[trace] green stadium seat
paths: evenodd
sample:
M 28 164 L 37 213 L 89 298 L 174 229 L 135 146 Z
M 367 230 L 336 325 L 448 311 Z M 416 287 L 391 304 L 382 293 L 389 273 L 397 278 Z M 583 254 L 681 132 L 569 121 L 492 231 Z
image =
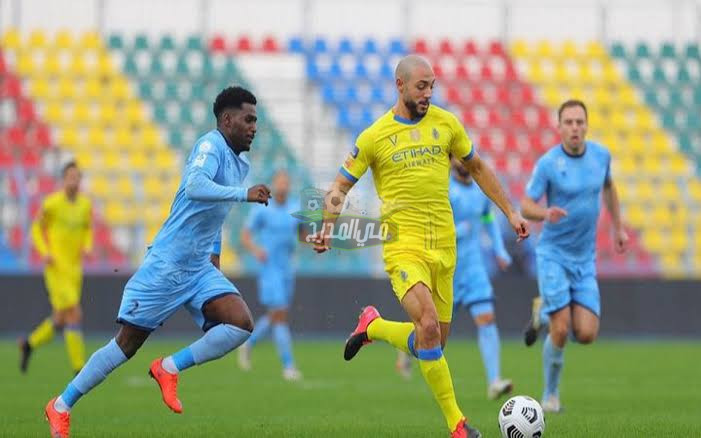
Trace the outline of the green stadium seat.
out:
M 686 84 L 691 82 L 691 77 L 689 71 L 684 67 L 680 67 L 680 68 L 677 73 L 677 81 L 683 83 L 681 84 Z
M 665 71 L 659 66 L 658 66 L 653 70 L 652 81 L 653 83 L 660 84 L 664 84 L 668 83 L 668 82 Z
M 180 95 L 178 87 L 178 83 L 170 81 L 166 83 L 166 84 L 164 92 L 164 99 L 169 100 L 179 100 Z
M 207 101 L 207 96 L 205 92 L 205 87 L 203 83 L 199 82 L 196 83 L 192 82 L 191 85 L 190 98 L 194 100 Z
M 638 58 L 650 58 L 651 54 L 649 46 L 645 43 L 643 42 L 639 42 L 636 46 L 635 52 L 635 56 Z
M 645 90 L 644 96 L 646 104 L 656 109 L 659 109 L 660 104 L 658 98 L 657 90 L 655 89 L 649 89 Z
M 633 63 L 628 65 L 628 77 L 630 81 L 636 83 L 640 83 L 642 80 L 642 76 L 639 69 L 638 70 L 637 66 Z
M 676 129 L 676 124 L 677 126 L 675 115 L 673 112 L 669 111 L 665 111 L 662 115 L 662 124 L 664 128 L 671 131 L 675 131 Z
M 139 74 L 139 69 L 133 56 L 127 55 L 125 59 L 124 65 L 123 68 L 125 73 L 132 76 L 138 76 Z
M 114 50 L 123 50 L 124 48 L 124 44 L 122 36 L 118 34 L 113 34 L 109 36 L 108 41 L 108 48 Z
M 149 47 L 149 41 L 147 36 L 143 34 L 139 34 L 135 36 L 133 45 L 133 49 L 136 50 L 147 50 Z
M 614 58 L 621 59 L 625 59 L 626 57 L 626 52 L 625 47 L 622 43 L 618 42 L 617 42 L 612 45 L 611 50 L 611 54 Z
M 169 133 L 169 143 L 174 147 L 178 148 L 182 148 L 183 146 L 183 136 L 179 129 L 171 129 Z
M 154 55 L 151 60 L 149 71 L 149 75 L 155 77 L 162 77 L 164 74 L 164 67 L 161 61 L 159 56 Z
M 699 120 L 699 115 L 694 111 L 688 111 L 686 115 L 685 125 L 687 130 L 696 131 L 696 132 L 701 131 L 701 120 Z
M 170 35 L 164 35 L 161 39 L 159 43 L 159 50 L 175 50 L 176 47 L 175 42 L 172 36 Z
M 196 35 L 192 35 L 187 38 L 186 47 L 189 50 L 203 50 L 202 38 L 200 36 Z
M 153 88 L 150 81 L 140 81 L 138 86 L 139 92 L 140 97 L 145 100 L 150 101 L 153 97 Z
M 673 108 L 684 107 L 685 105 L 684 99 L 680 88 L 676 87 L 670 87 L 668 107 Z
M 693 94 L 693 102 L 695 106 L 700 107 L 701 107 L 701 86 L 697 86 L 694 91 Z
M 660 57 L 663 58 L 676 58 L 677 56 L 676 50 L 674 45 L 668 42 L 662 44 L 660 51 Z
M 694 43 L 690 43 L 686 48 L 685 53 L 686 58 L 691 59 L 701 60 L 701 55 L 700 53 L 698 44 Z
M 153 116 L 155 121 L 160 124 L 164 124 L 166 123 L 168 119 L 167 110 L 164 104 L 154 104 L 154 109 Z

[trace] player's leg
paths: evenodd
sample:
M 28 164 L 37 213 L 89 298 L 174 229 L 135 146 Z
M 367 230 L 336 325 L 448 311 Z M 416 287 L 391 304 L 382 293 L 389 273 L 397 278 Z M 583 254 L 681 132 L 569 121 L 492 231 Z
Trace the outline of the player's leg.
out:
M 579 343 L 584 344 L 589 344 L 595 341 L 598 335 L 600 320 L 600 297 L 598 285 L 596 278 L 595 264 L 593 262 L 582 265 L 576 268 L 576 277 L 573 282 L 572 301 L 572 329 L 575 340 Z
M 543 311 L 548 314 L 549 322 L 548 335 L 543 344 L 543 365 L 544 387 L 542 403 L 545 410 L 552 412 L 560 411 L 559 392 L 559 384 L 564 362 L 564 348 L 571 325 L 570 294 L 571 281 L 565 267 L 559 263 L 545 258 L 538 258 L 538 284 L 542 301 Z
M 288 322 L 288 310 L 286 307 L 273 310 L 271 313 L 272 331 L 273 337 L 283 369 L 283 377 L 287 380 L 293 381 L 301 379 L 301 374 L 295 364 L 292 351 L 292 340 Z
M 266 311 L 259 319 L 255 321 L 255 327 L 250 337 L 238 350 L 237 361 L 240 368 L 245 371 L 251 370 L 252 366 L 251 355 L 251 351 L 259 341 L 265 338 L 270 331 L 271 326 L 270 311 Z
M 489 301 L 482 302 L 473 304 L 470 308 L 470 312 L 477 329 L 478 344 L 483 362 L 487 379 L 488 389 L 487 394 L 489 399 L 495 399 L 503 395 L 509 394 L 513 387 L 512 380 L 501 378 L 500 359 L 500 340 L 495 315 L 493 303 Z
M 275 290 L 280 286 L 274 273 L 269 270 L 264 270 L 260 275 L 257 282 L 258 290 L 258 296 L 259 302 L 265 306 L 267 310 L 265 314 L 255 322 L 255 328 L 250 338 L 244 345 L 240 351 L 243 351 L 245 346 L 252 348 L 269 333 L 271 327 L 270 314 L 275 300 L 273 299 L 276 293 L 282 293 Z
M 82 311 L 79 304 L 65 310 L 64 338 L 69 359 L 73 371 L 77 373 L 85 365 L 85 346 L 82 331 Z
M 28 370 L 29 361 L 34 350 L 51 341 L 54 337 L 56 332 L 62 330 L 64 323 L 64 314 L 63 310 L 65 307 L 64 300 L 60 293 L 57 275 L 54 269 L 47 267 L 44 273 L 44 277 L 45 285 L 51 306 L 53 310 L 51 316 L 46 318 L 37 326 L 32 331 L 27 337 L 20 338 L 19 342 L 20 356 L 20 371 L 24 373 Z

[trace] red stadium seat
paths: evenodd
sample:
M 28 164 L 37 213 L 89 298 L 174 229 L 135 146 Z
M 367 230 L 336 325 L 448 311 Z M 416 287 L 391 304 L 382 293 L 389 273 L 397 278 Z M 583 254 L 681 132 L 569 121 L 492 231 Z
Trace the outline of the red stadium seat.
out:
M 46 148 L 51 146 L 51 136 L 50 129 L 46 124 L 38 123 L 33 125 L 32 129 L 27 132 L 27 145 L 30 147 Z
M 433 66 L 434 73 L 436 78 L 439 79 L 445 78 L 444 77 L 444 73 L 443 68 L 439 65 L 437 64 Z
M 14 162 L 14 158 L 12 154 L 9 149 L 2 147 L 0 149 L 0 168 L 7 168 L 12 166 Z
M 509 166 L 508 165 L 508 161 L 507 157 L 503 155 L 500 155 L 495 157 L 494 162 L 494 166 L 496 171 L 499 172 L 507 172 Z
M 475 56 L 477 55 L 479 51 L 476 43 L 472 40 L 467 40 L 463 48 L 463 54 L 467 56 Z
M 111 244 L 111 234 L 109 229 L 103 224 L 97 224 L 95 228 L 95 240 L 98 245 L 103 247 L 107 246 Z
M 33 149 L 24 149 L 22 155 L 21 161 L 23 166 L 27 168 L 35 168 L 39 167 L 41 160 L 41 156 L 39 152 Z
M 474 113 L 471 109 L 467 108 L 464 108 L 462 112 L 462 118 L 463 124 L 467 126 L 469 129 L 469 127 L 473 127 L 477 125 L 477 121 Z
M 493 127 L 498 127 L 502 126 L 503 122 L 503 120 L 501 114 L 499 110 L 494 108 L 489 109 L 488 118 L 488 123 Z
M 489 52 L 491 55 L 504 57 L 505 55 L 504 47 L 500 41 L 492 41 L 489 45 Z
M 485 102 L 485 98 L 484 91 L 480 86 L 476 86 L 471 89 L 470 96 L 471 102 L 473 105 L 476 104 L 484 104 Z
M 413 52 L 417 54 L 426 54 L 430 51 L 429 50 L 427 42 L 423 39 L 417 39 L 414 43 Z
M 467 67 L 461 64 L 458 64 L 455 71 L 455 76 L 457 80 L 462 81 L 468 81 L 470 76 Z
M 236 51 L 241 52 L 249 52 L 252 50 L 252 46 L 251 41 L 247 36 L 242 36 L 237 39 L 236 46 Z
M 38 185 L 37 189 L 39 194 L 47 194 L 55 190 L 56 186 L 56 182 L 51 176 L 45 175 L 41 175 L 38 180 L 37 185 Z
M 534 103 L 535 99 L 533 89 L 528 85 L 522 85 L 522 86 L 520 90 L 520 95 L 521 103 L 525 105 L 531 104 Z
M 538 132 L 529 134 L 529 143 L 532 150 L 537 154 L 539 154 L 543 152 L 544 148 L 541 136 Z
M 13 126 L 6 130 L 5 133 L 7 140 L 9 144 L 12 148 L 24 148 L 26 145 L 26 136 L 24 130 L 17 126 Z
M 24 240 L 24 234 L 22 229 L 19 225 L 15 225 L 17 226 L 12 227 L 9 234 L 9 242 L 11 247 L 16 250 L 20 249 L 22 247 Z
M 505 146 L 508 152 L 509 151 L 514 151 L 518 149 L 518 141 L 516 135 L 512 132 L 508 132 L 505 136 Z
M 496 88 L 496 99 L 498 104 L 505 106 L 509 106 L 511 102 L 511 89 L 507 86 L 501 85 Z
M 221 53 L 226 52 L 226 42 L 224 37 L 220 35 L 216 35 L 209 41 L 209 51 L 216 53 Z
M 511 121 L 513 128 L 518 129 L 525 129 L 527 125 L 526 115 L 522 109 L 518 108 L 513 110 L 511 114 Z
M 271 53 L 278 52 L 279 50 L 279 46 L 276 39 L 273 36 L 269 36 L 263 39 L 262 50 L 267 53 Z
M 481 80 L 486 81 L 493 81 L 494 79 L 494 73 L 492 69 L 489 65 L 485 63 L 481 67 L 480 72 L 480 76 Z
M 33 123 L 36 119 L 36 114 L 33 105 L 31 101 L 25 98 L 18 98 L 16 102 L 17 108 L 17 116 L 20 123 L 25 124 Z
M 0 76 L 4 75 L 7 71 L 7 66 L 3 55 L 0 52 Z
M 439 52 L 444 55 L 452 55 L 454 52 L 454 50 L 452 42 L 448 39 L 444 39 L 440 41 L 439 46 Z
M 21 83 L 19 79 L 13 75 L 8 73 L 4 75 L 4 77 L 0 85 L 0 97 L 9 97 L 14 98 L 20 96 L 22 92 L 21 87 Z
M 550 112 L 548 109 L 541 107 L 538 111 L 538 127 L 541 128 L 547 128 L 551 126 L 552 126 L 553 120 L 552 122 Z
M 513 83 L 517 81 L 518 81 L 518 74 L 515 67 L 511 61 L 509 60 L 508 59 L 504 67 L 504 75 L 503 80 L 508 83 Z
M 460 104 L 462 101 L 462 97 L 459 89 L 455 87 L 451 86 L 449 86 L 446 91 L 445 97 L 448 102 L 456 104 Z

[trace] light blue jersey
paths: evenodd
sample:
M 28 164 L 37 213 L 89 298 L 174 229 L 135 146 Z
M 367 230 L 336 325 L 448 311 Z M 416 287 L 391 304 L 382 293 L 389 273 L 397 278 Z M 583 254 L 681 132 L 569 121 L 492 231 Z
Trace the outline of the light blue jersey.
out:
M 477 184 L 473 182 L 466 184 L 451 177 L 449 192 L 449 197 L 453 213 L 456 231 L 457 245 L 457 260 L 454 278 L 454 304 L 471 307 L 476 306 L 493 301 L 492 288 L 483 257 L 482 241 L 484 225 L 488 231 L 494 251 L 498 257 L 511 261 L 510 257 L 504 246 L 503 239 L 492 211 L 492 203 L 482 191 Z
M 169 215 L 148 251 L 142 264 L 126 285 L 117 321 L 151 331 L 159 326 L 181 306 L 185 306 L 199 325 L 205 330 L 211 325 L 203 316 L 202 309 L 205 304 L 222 295 L 239 292 L 235 287 L 210 261 L 211 253 L 218 253 L 223 222 L 234 202 L 245 202 L 247 197 L 247 190 L 243 183 L 250 167 L 247 158 L 235 154 L 218 130 L 212 130 L 199 139 L 187 160 L 181 183 L 173 201 Z
M 258 274 L 259 301 L 268 308 L 287 308 L 292 300 L 294 285 L 294 276 L 293 255 L 297 240 L 297 220 L 290 214 L 299 209 L 299 200 L 288 199 L 283 203 L 278 203 L 272 198 L 268 206 L 257 205 L 253 207 L 246 222 L 245 226 L 251 233 L 257 244 L 263 248 L 267 257 L 264 263 L 260 263 Z
M 543 299 L 545 312 L 552 313 L 574 303 L 589 309 L 598 316 L 600 312 L 600 302 L 598 286 L 596 279 L 595 254 L 597 223 L 600 211 L 602 188 L 611 181 L 610 166 L 611 156 L 607 148 L 588 140 L 583 155 L 573 156 L 567 153 L 562 145 L 555 146 L 539 159 L 526 189 L 526 195 L 536 202 L 546 195 L 547 205 L 563 208 L 568 214 L 556 223 L 545 223 L 536 248 L 539 291 Z

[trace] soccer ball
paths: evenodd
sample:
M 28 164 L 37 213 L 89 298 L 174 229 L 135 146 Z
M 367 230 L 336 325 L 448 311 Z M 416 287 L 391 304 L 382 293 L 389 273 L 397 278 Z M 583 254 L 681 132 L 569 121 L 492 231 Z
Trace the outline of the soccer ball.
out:
M 519 395 L 511 398 L 504 403 L 499 412 L 498 421 L 501 434 L 503 438 L 539 438 L 543 436 L 545 425 L 543 410 L 538 402 L 531 397 Z
M 309 199 L 307 202 L 307 210 L 317 211 L 320 207 L 318 199 L 312 198 L 314 199 Z

